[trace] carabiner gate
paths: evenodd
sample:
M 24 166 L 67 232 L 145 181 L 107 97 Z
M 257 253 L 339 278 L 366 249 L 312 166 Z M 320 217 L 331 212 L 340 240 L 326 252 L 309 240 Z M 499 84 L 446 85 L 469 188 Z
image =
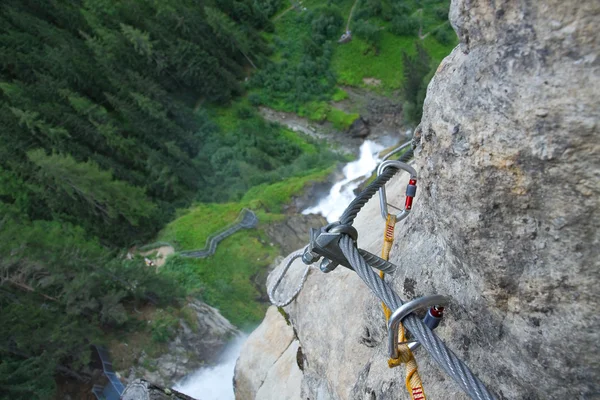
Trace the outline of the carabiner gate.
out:
M 378 166 L 377 173 L 378 176 L 382 174 L 386 168 L 391 167 L 406 171 L 410 174 L 410 179 L 407 187 L 406 194 L 405 207 L 396 216 L 396 220 L 397 222 L 407 217 L 411 210 L 413 199 L 416 194 L 417 175 L 416 170 L 407 164 L 399 161 L 388 160 L 383 162 Z M 384 220 L 387 220 L 388 214 L 389 214 L 385 186 L 382 186 L 379 190 L 379 194 L 381 213 Z

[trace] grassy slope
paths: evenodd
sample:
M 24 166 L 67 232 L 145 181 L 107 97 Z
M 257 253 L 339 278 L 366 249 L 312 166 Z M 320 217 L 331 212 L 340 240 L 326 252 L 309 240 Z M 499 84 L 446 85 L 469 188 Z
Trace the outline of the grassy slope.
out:
M 221 204 L 200 204 L 189 209 L 178 218 L 166 226 L 159 236 L 159 240 L 171 243 L 179 250 L 203 249 L 207 237 L 212 233 L 233 222 L 243 207 L 252 208 L 258 215 L 260 224 L 258 229 L 240 231 L 220 243 L 214 256 L 204 259 L 194 259 L 177 256 L 170 257 L 161 271 L 175 276 L 187 294 L 198 295 L 209 304 L 219 309 L 223 315 L 238 327 L 248 328 L 257 324 L 264 315 L 267 305 L 259 301 L 260 292 L 252 281 L 254 276 L 269 265 L 279 253 L 278 249 L 270 245 L 269 240 L 262 229 L 266 223 L 282 219 L 281 206 L 288 203 L 293 195 L 300 193 L 308 182 L 322 180 L 332 171 L 328 169 L 323 171 L 314 171 L 304 176 L 287 179 L 283 182 L 270 185 L 261 185 L 250 190 L 240 202 Z
M 279 48 L 271 58 L 272 61 L 279 62 L 285 60 L 291 65 L 299 63 L 302 57 L 302 42 L 298 39 L 310 33 L 310 24 L 297 17 L 302 16 L 295 10 L 291 10 L 276 21 L 274 25 L 275 26 L 274 33 L 270 34 L 264 34 L 265 39 L 274 44 L 276 39 L 285 42 L 284 48 Z M 274 103 L 268 105 L 276 110 L 285 111 L 295 111 L 301 116 L 317 122 L 327 121 L 332 123 L 337 130 L 345 130 L 360 116 L 355 113 L 348 113 L 330 106 L 327 102 L 321 101 L 313 101 L 296 110 L 292 109 L 286 104 Z M 342 9 L 342 15 L 347 16 L 353 3 L 353 0 L 345 0 L 336 4 Z M 315 0 L 304 0 L 301 6 L 309 9 L 314 8 L 322 4 L 322 2 Z M 341 100 L 339 91 L 336 91 L 331 98 L 337 97 Z
M 399 37 L 389 32 L 389 23 L 378 19 L 370 21 L 383 28 L 381 44 L 378 54 L 364 41 L 355 37 L 351 42 L 336 46 L 332 62 L 332 68 L 336 74 L 339 84 L 360 87 L 369 87 L 363 82 L 363 78 L 374 78 L 381 81 L 381 87 L 373 89 L 386 94 L 401 87 L 403 78 L 402 51 L 413 54 L 415 49 L 415 42 L 421 39 L 415 36 L 405 37 Z M 300 37 L 310 31 L 308 25 L 300 22 L 296 16 L 296 11 L 291 11 L 275 22 L 275 32 L 267 38 L 272 39 L 278 36 L 287 43 L 284 53 L 279 50 L 274 57 L 275 61 L 285 59 L 291 64 L 296 63 L 300 60 L 302 48 L 300 41 L 294 39 Z M 457 38 L 450 45 L 441 45 L 430 35 L 421 41 L 432 58 L 432 62 L 436 65 L 457 45 Z M 413 15 L 422 18 L 423 35 L 445 24 L 434 18 L 430 7 L 425 7 L 421 13 L 419 6 L 415 1 L 408 0 L 407 3 L 413 11 Z M 334 2 L 341 9 L 343 17 L 347 18 L 354 0 L 343 0 Z M 323 3 L 315 0 L 305 0 L 301 6 L 311 9 Z M 329 119 L 324 113 L 308 113 L 304 116 L 318 120 Z M 317 106 L 308 104 L 307 109 L 313 109 Z M 283 104 L 279 108 L 285 108 Z M 361 6 L 359 2 L 357 9 Z
M 253 277 L 270 265 L 279 252 L 278 248 L 272 247 L 262 227 L 270 222 L 283 219 L 282 206 L 288 203 L 293 195 L 299 194 L 308 183 L 325 179 L 332 172 L 332 167 L 304 171 L 301 176 L 295 176 L 273 184 L 263 184 L 251 188 L 240 201 L 220 204 L 198 204 L 186 210 L 182 210 L 176 219 L 167 225 L 160 233 L 156 240 L 172 244 L 177 251 L 200 249 L 204 248 L 207 237 L 233 222 L 243 208 L 249 208 L 255 211 L 260 221 L 259 229 L 240 231 L 222 241 L 218 246 L 216 254 L 206 259 L 197 259 L 174 256 L 170 257 L 161 272 L 174 275 L 188 295 L 198 295 L 210 305 L 219 309 L 223 315 L 238 327 L 245 328 L 255 325 L 262 319 L 267 306 L 259 301 L 260 292 L 253 282 Z M 240 122 L 239 112 L 252 108 L 246 98 L 240 98 L 227 107 L 214 108 L 210 111 L 213 119 L 224 132 L 237 130 Z M 282 127 L 280 132 L 285 138 L 299 146 L 305 154 L 317 153 L 316 144 L 305 137 Z
M 292 196 L 301 192 L 307 183 L 324 179 L 333 171 L 332 167 L 305 171 L 302 176 L 293 177 L 270 185 L 265 184 L 254 187 L 238 202 L 218 204 L 199 204 L 184 210 L 179 210 L 177 218 L 166 226 L 159 234 L 156 243 L 149 245 L 148 249 L 171 243 L 178 251 L 204 248 L 207 237 L 234 221 L 244 207 L 253 209 L 261 222 L 258 229 L 240 231 L 220 243 L 214 256 L 206 259 L 191 259 L 175 255 L 170 257 L 158 273 L 170 274 L 179 282 L 183 295 L 196 296 L 220 310 L 223 315 L 241 329 L 250 329 L 257 325 L 263 318 L 267 305 L 259 300 L 260 292 L 253 282 L 253 277 L 267 267 L 279 253 L 278 249 L 272 246 L 263 229 L 265 224 L 283 219 L 282 206 L 289 202 Z M 179 318 L 186 318 L 186 308 L 161 310 L 149 305 L 140 312 L 130 310 L 131 319 L 129 330 L 109 332 L 104 342 L 111 350 L 117 369 L 126 369 L 135 363 L 141 351 L 145 351 L 150 357 L 144 366 L 151 370 L 156 367 L 150 359 L 167 351 L 166 343 L 175 332 Z M 214 119 L 224 131 L 236 129 L 239 119 L 236 114 L 240 108 L 249 106 L 243 98 L 226 108 L 216 108 L 212 110 Z M 296 144 L 307 154 L 316 153 L 316 145 L 294 132 L 282 128 L 281 134 Z
M 306 175 L 270 185 L 261 185 L 250 190 L 239 202 L 222 204 L 201 204 L 179 212 L 179 217 L 166 226 L 157 239 L 175 244 L 177 250 L 204 248 L 206 237 L 235 220 L 242 208 L 248 207 L 256 211 L 260 221 L 259 229 L 241 231 L 221 242 L 215 256 L 200 260 L 172 256 L 159 273 L 173 274 L 177 278 L 186 294 L 198 295 L 211 305 L 219 309 L 226 318 L 239 327 L 248 329 L 262 320 L 267 305 L 258 301 L 259 291 L 252 282 L 253 276 L 270 264 L 278 252 L 269 242 L 262 228 L 269 222 L 282 219 L 281 208 L 309 182 L 323 180 L 330 170 L 307 171 Z M 332 68 L 337 75 L 339 84 L 370 88 L 387 94 L 401 87 L 403 78 L 402 51 L 414 52 L 415 37 L 398 37 L 384 30 L 379 54 L 375 54 L 364 41 L 356 38 L 348 44 L 336 46 L 332 61 Z M 114 361 L 120 369 L 125 369 L 134 363 L 143 348 L 151 357 L 166 351 L 166 344 L 153 337 L 164 330 L 164 320 L 176 325 L 176 318 L 186 317 L 185 308 L 178 310 L 157 310 L 150 306 L 140 313 L 130 312 L 139 320 L 134 331 L 112 333 L 109 337 Z M 300 37 L 310 27 L 299 23 L 295 17 L 296 11 L 291 11 L 275 22 L 275 34 L 263 33 L 271 43 L 277 35 L 287 42 L 285 52 L 279 51 L 274 54 L 273 61 L 287 60 L 291 63 L 300 62 L 302 47 L 300 41 L 294 39 Z M 307 104 L 298 113 L 317 121 L 329 120 L 340 130 L 350 125 L 359 115 L 345 113 L 322 101 Z M 236 113 L 239 108 L 248 106 L 247 99 L 242 99 L 228 108 L 214 109 L 216 122 L 226 131 L 235 127 L 238 119 Z M 456 43 L 443 47 L 430 34 L 422 42 L 436 64 L 449 53 Z M 305 153 L 313 153 L 316 148 L 292 131 L 282 130 L 284 136 L 299 145 Z M 423 18 L 423 34 L 441 25 L 425 11 Z M 349 13 L 353 0 L 336 1 L 345 17 Z M 364 85 L 363 78 L 381 79 L 382 87 L 374 88 Z M 330 100 L 339 101 L 347 97 L 347 93 L 338 88 Z M 303 0 L 303 6 L 309 8 L 321 5 L 320 0 Z M 284 103 L 274 107 L 288 111 Z M 379 21 L 380 26 L 385 28 L 386 22 Z
M 365 86 L 363 78 L 373 78 L 381 81 L 381 87 L 386 92 L 400 88 L 403 80 L 402 52 L 414 53 L 414 37 L 398 37 L 385 30 L 382 34 L 381 46 L 379 54 L 375 55 L 370 46 L 361 39 L 355 38 L 350 42 L 337 48 L 333 58 L 332 65 L 341 84 L 353 86 Z
M 381 81 L 381 85 L 372 89 L 385 94 L 401 88 L 403 81 L 403 70 L 402 53 L 405 52 L 411 55 L 415 53 L 415 43 L 419 40 L 431 57 L 432 63 L 436 66 L 457 44 L 457 37 L 450 45 L 442 45 L 429 35 L 422 40 L 415 36 L 397 36 L 388 31 L 389 23 L 381 21 L 374 21 L 383 29 L 379 52 L 376 55 L 371 46 L 361 39 L 354 37 L 351 42 L 337 47 L 332 62 L 332 66 L 341 84 L 359 87 L 370 87 L 362 80 L 366 78 L 373 78 Z M 444 24 L 427 22 L 432 19 L 425 13 L 423 23 L 423 34 L 430 32 L 428 28 L 430 24 L 432 29 Z
M 220 309 L 225 316 L 238 326 L 252 325 L 260 320 L 266 306 L 257 301 L 259 293 L 251 278 L 272 261 L 277 254 L 260 227 L 256 230 L 239 232 L 222 242 L 215 256 L 202 260 L 171 257 L 164 270 L 175 274 L 189 293 L 198 293 L 210 304 Z M 280 219 L 281 206 L 287 203 L 293 194 L 299 193 L 308 182 L 325 178 L 329 171 L 313 171 L 302 177 L 293 178 L 271 185 L 261 185 L 250 190 L 240 202 L 223 204 L 201 204 L 191 209 L 167 226 L 160 235 L 159 240 L 175 243 L 177 250 L 190 250 L 204 247 L 207 236 L 234 221 L 242 207 L 249 207 L 257 211 L 262 226 L 270 221 Z M 398 37 L 384 30 L 379 54 L 375 55 L 364 41 L 356 38 L 348 44 L 336 46 L 332 65 L 340 83 L 355 86 L 365 86 L 363 79 L 368 77 L 381 80 L 382 84 L 378 90 L 388 93 L 401 87 L 403 77 L 402 52 L 414 53 L 414 43 L 420 39 L 416 37 Z M 273 56 L 274 60 L 286 59 L 291 63 L 300 61 L 302 46 L 296 39 L 308 30 L 309 26 L 301 23 L 293 9 L 275 22 L 275 34 L 264 34 L 271 41 L 277 35 L 286 42 L 285 51 L 279 51 Z M 341 130 L 350 125 L 357 115 L 344 113 L 324 102 L 313 102 L 299 110 L 300 114 L 317 121 L 330 120 Z M 215 110 L 216 120 L 223 129 L 235 128 L 237 110 L 241 107 L 248 106 L 248 102 L 244 98 L 228 108 Z M 440 44 L 430 35 L 421 41 L 436 64 L 453 48 L 454 44 L 446 46 Z M 306 153 L 314 151 L 313 145 L 305 142 L 296 133 L 285 130 L 283 135 L 299 144 Z M 423 23 L 423 33 L 439 24 L 424 12 Z M 337 4 L 346 16 L 352 6 L 353 0 L 345 0 Z M 331 98 L 336 101 L 344 99 L 348 94 L 339 89 Z M 303 1 L 303 6 L 310 8 L 321 4 L 315 0 Z M 388 23 L 378 20 L 379 25 L 385 28 Z

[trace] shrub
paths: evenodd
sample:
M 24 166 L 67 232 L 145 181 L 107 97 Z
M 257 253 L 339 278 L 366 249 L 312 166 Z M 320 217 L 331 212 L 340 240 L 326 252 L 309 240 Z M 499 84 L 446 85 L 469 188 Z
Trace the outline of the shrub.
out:
M 392 19 L 390 31 L 399 36 L 412 36 L 417 34 L 418 30 L 419 24 L 417 19 L 413 17 L 403 16 L 397 16 Z
M 157 343 L 164 343 L 171 339 L 175 334 L 177 329 L 178 323 L 178 319 L 172 315 L 160 309 L 156 314 L 151 324 L 151 328 L 152 340 Z
M 262 105 L 262 100 L 260 95 L 256 93 L 250 93 L 248 96 L 248 100 L 251 105 L 255 107 Z
M 376 26 L 366 21 L 360 20 L 355 23 L 354 28 L 354 33 L 357 37 L 362 39 L 377 49 L 381 40 L 381 30 Z
M 448 45 L 452 43 L 453 38 L 449 31 L 446 29 L 440 28 L 435 31 L 433 35 L 436 40 L 441 44 L 444 45 Z
M 318 7 L 312 15 L 308 15 L 306 16 L 312 20 L 311 25 L 313 38 L 316 42 L 321 44 L 326 40 L 336 38 L 344 23 L 344 20 L 338 7 L 332 5 L 330 6 Z
M 338 102 L 344 100 L 348 98 L 348 93 L 342 89 L 338 88 L 336 88 L 336 90 L 333 95 L 332 98 L 332 99 L 334 102 Z
M 436 18 L 437 19 L 441 21 L 447 21 L 448 19 L 448 8 L 445 6 L 438 6 L 434 8 L 434 14 Z
M 252 117 L 253 116 L 253 112 L 252 109 L 246 106 L 241 106 L 236 110 L 236 114 L 238 118 L 243 119 L 248 119 Z

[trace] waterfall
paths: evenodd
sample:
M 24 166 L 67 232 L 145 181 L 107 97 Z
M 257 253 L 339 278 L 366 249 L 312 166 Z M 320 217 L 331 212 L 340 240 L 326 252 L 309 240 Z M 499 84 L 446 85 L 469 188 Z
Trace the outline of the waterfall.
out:
M 192 373 L 186 377 L 174 387 L 174 389 L 194 398 L 205 400 L 234 400 L 233 384 L 233 380 L 235 365 L 241 351 L 243 345 L 248 337 L 248 334 L 240 334 L 228 344 L 226 349 L 219 364 L 213 367 L 202 368 Z
M 344 179 L 334 184 L 327 196 L 319 200 L 318 204 L 302 211 L 303 214 L 320 214 L 324 216 L 328 222 L 333 222 L 337 221 L 347 206 L 355 197 L 354 190 L 367 178 L 372 174 L 380 160 L 376 155 L 385 147 L 367 139 L 360 147 L 360 152 L 359 159 L 345 165 L 343 169 Z

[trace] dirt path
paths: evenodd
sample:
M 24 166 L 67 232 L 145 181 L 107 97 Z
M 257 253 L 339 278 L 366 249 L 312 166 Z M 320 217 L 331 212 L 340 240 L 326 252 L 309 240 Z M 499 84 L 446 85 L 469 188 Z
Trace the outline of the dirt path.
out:
M 282 17 L 287 13 L 296 7 L 295 6 L 293 3 L 292 5 L 283 11 L 279 14 L 274 17 L 273 16 L 272 22 L 274 22 L 281 18 Z
M 148 256 L 155 264 L 157 268 L 162 267 L 165 263 L 168 256 L 173 254 L 176 252 L 172 246 L 163 246 L 144 252 L 142 252 L 139 254 L 145 257 Z
M 346 31 L 349 31 L 349 29 L 353 13 L 356 6 L 359 1 L 360 0 L 355 0 L 355 1 L 350 11 L 349 17 L 348 18 L 346 27 Z
M 424 34 L 422 34 L 422 17 L 421 19 L 419 31 L 419 39 L 422 40 L 429 36 L 431 33 L 435 31 L 442 26 L 450 22 L 448 21 L 446 21 L 436 26 L 428 32 Z M 421 11 L 421 16 L 422 14 L 422 9 L 420 9 Z

